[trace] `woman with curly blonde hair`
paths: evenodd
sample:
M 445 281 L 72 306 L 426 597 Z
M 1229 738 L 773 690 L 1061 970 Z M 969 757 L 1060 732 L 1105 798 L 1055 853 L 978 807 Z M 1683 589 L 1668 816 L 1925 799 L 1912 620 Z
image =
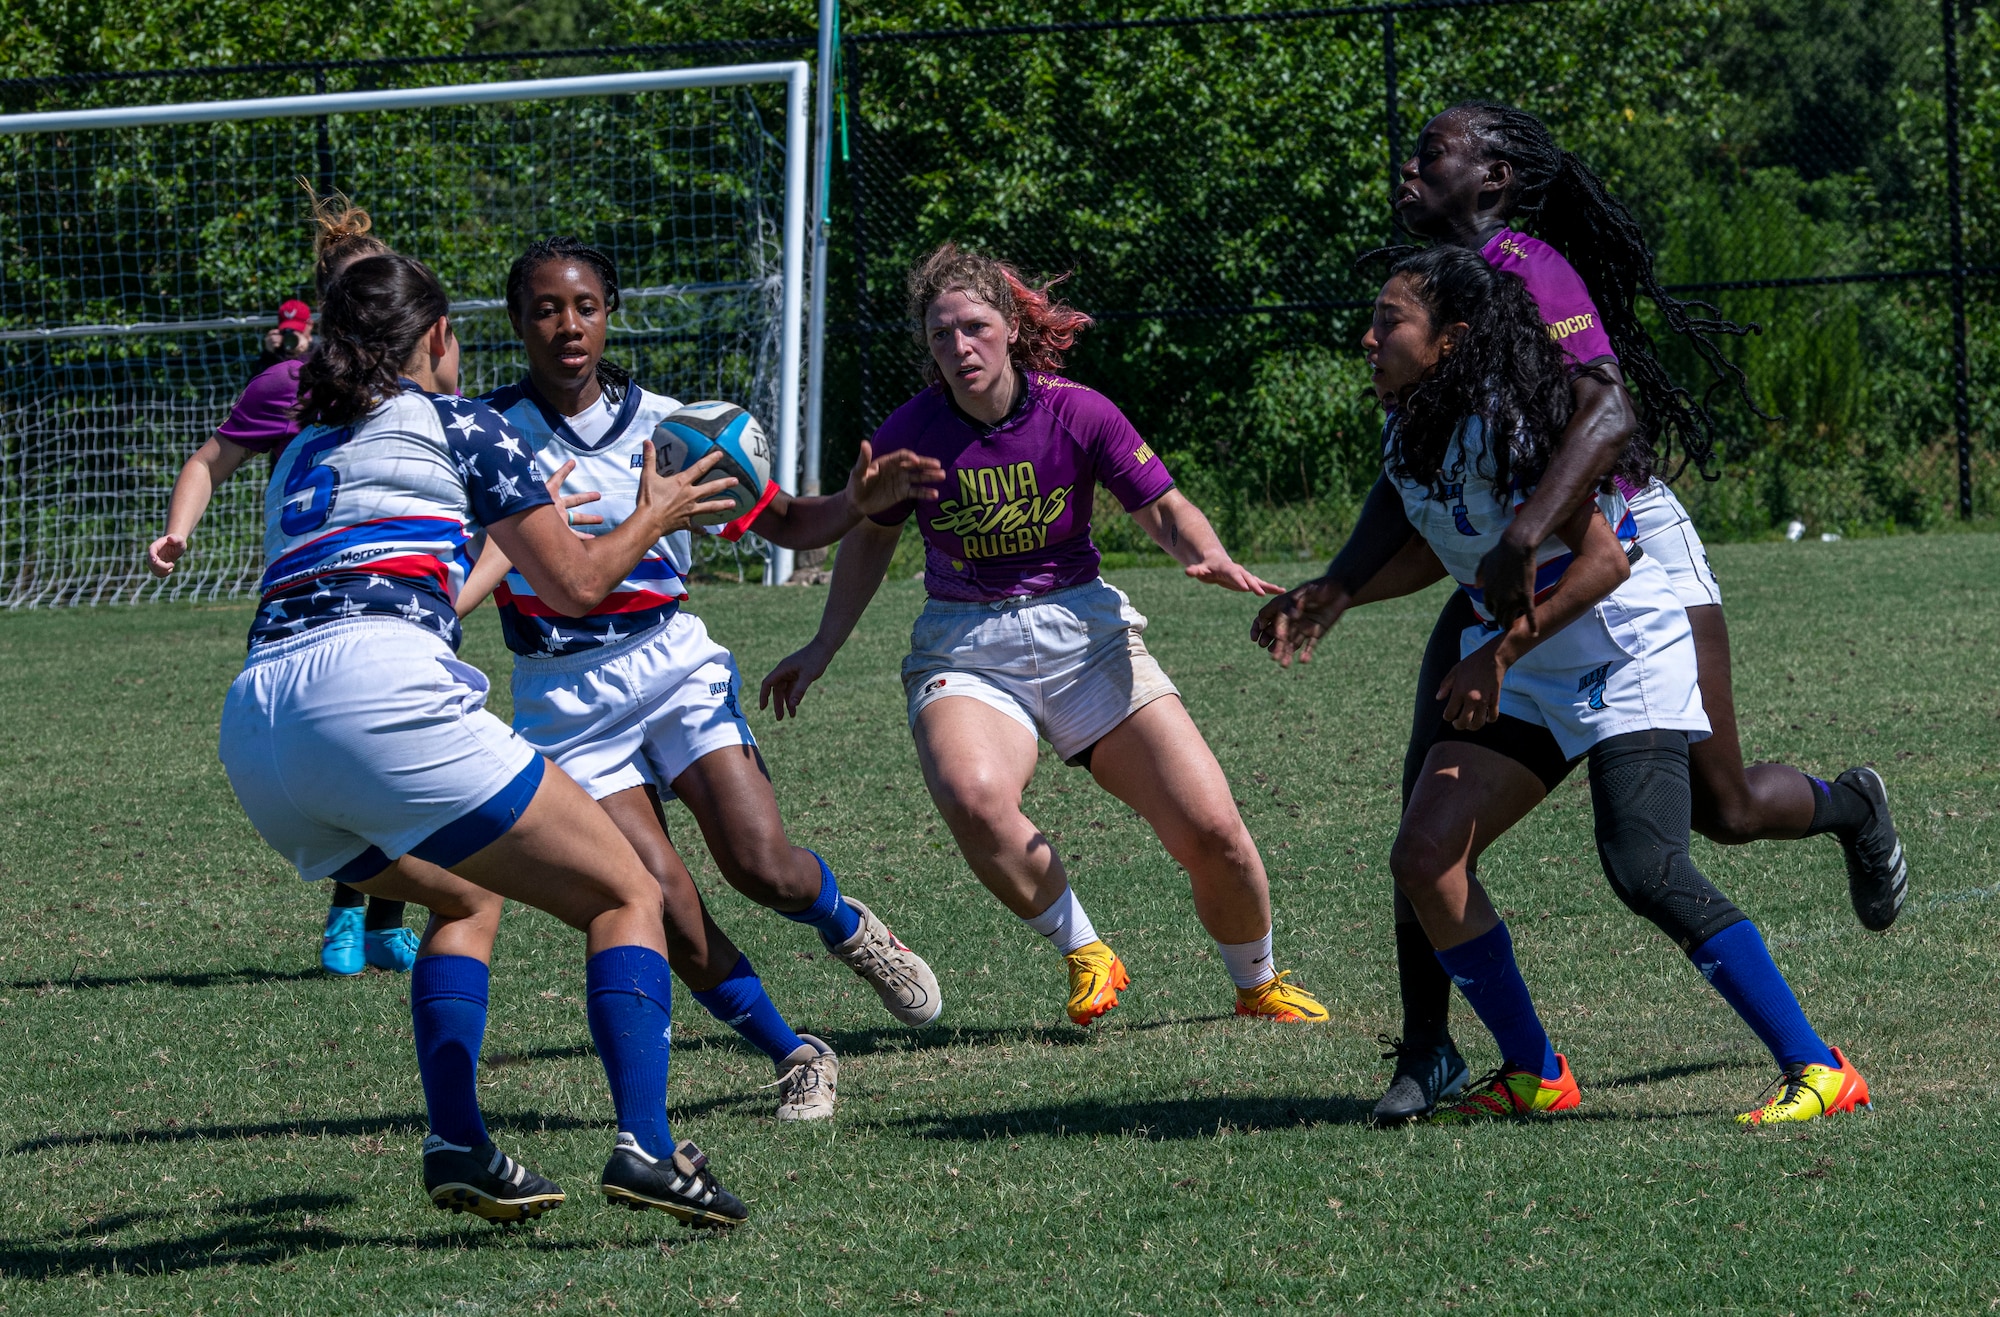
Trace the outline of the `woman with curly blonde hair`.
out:
M 1278 591 L 1233 561 L 1203 514 L 1177 489 L 1162 462 L 1110 399 L 1055 372 L 1090 318 L 1025 281 L 1013 265 L 945 243 L 911 271 L 908 307 L 925 354 L 926 388 L 887 419 L 872 441 L 878 455 L 905 448 L 942 463 L 946 480 L 936 503 L 907 502 L 866 519 L 843 540 L 818 635 L 765 678 L 760 701 L 790 716 L 847 639 L 884 577 L 905 521 L 914 514 L 925 543 L 927 601 L 903 667 L 909 719 L 929 791 L 975 874 L 1008 909 L 1051 942 L 1068 963 L 1070 1018 L 1084 1025 L 1115 1006 L 1131 980 L 1123 963 L 1097 935 L 1052 844 L 1020 806 L 1038 759 L 1037 737 L 1146 819 L 1191 879 L 1196 910 L 1237 987 L 1237 1013 L 1290 1021 L 1325 1021 L 1321 1003 L 1274 968 L 1267 874 L 1218 763 L 1142 638 L 1147 620 L 1098 575 L 1100 555 L 1089 533 L 1093 494 L 1100 482 L 1192 579 L 1259 596 Z

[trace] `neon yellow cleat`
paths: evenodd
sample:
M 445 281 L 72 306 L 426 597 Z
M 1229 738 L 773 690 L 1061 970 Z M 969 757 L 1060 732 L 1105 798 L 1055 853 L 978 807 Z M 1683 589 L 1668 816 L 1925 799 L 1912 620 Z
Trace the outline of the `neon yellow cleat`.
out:
M 1311 993 L 1299 985 L 1286 983 L 1291 971 L 1285 971 L 1255 988 L 1238 989 L 1235 1011 L 1238 1016 L 1250 1016 L 1284 1022 L 1326 1022 L 1330 1017 L 1329 1012 Z
M 1130 986 L 1131 979 L 1123 963 L 1105 943 L 1100 940 L 1089 943 L 1064 957 L 1069 971 L 1070 993 L 1066 1012 L 1077 1025 L 1087 1025 L 1118 1005 L 1118 992 Z
M 1754 1126 L 1776 1123 L 1806 1121 L 1833 1114 L 1873 1109 L 1866 1081 L 1837 1048 L 1832 1048 L 1833 1055 L 1840 1064 L 1838 1069 L 1820 1064 L 1810 1064 L 1786 1070 L 1777 1082 L 1778 1092 L 1760 1108 L 1737 1116 L 1738 1124 Z
M 1459 1124 L 1482 1120 L 1530 1117 L 1573 1109 L 1581 1104 L 1580 1090 L 1564 1055 L 1558 1054 L 1560 1073 L 1555 1080 L 1546 1080 L 1533 1070 L 1498 1070 L 1468 1088 L 1460 1100 L 1437 1109 L 1427 1120 L 1434 1124 Z

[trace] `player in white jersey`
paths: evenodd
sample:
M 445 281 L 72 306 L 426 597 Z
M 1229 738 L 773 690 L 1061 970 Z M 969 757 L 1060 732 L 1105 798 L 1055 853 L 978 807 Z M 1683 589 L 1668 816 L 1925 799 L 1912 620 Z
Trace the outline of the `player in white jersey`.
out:
M 817 930 L 828 949 L 873 987 L 894 1016 L 907 1024 L 929 1023 L 942 1009 L 935 975 L 860 902 L 843 895 L 829 865 L 815 853 L 789 843 L 762 757 L 740 708 L 738 671 L 731 653 L 711 639 L 701 619 L 684 610 L 691 549 L 685 530 L 653 543 L 621 584 L 582 617 L 551 606 L 519 570 L 483 553 L 467 601 L 473 604 L 491 581 L 514 662 L 514 728 L 599 799 L 666 893 L 669 960 L 698 1002 L 771 1058 L 780 1078 L 779 1119 L 809 1119 L 832 1115 L 838 1061 L 824 1041 L 795 1033 L 776 1010 L 750 962 L 710 919 L 668 833 L 661 801 L 678 796 L 692 812 L 726 881 L 753 900 Z M 526 349 L 528 376 L 485 397 L 525 435 L 544 474 L 565 473 L 565 491 L 592 491 L 607 531 L 629 519 L 652 429 L 681 404 L 642 388 L 604 358 L 606 323 L 619 298 L 615 266 L 607 255 L 567 237 L 535 243 L 510 269 L 506 291 L 510 317 Z M 791 548 L 832 544 L 866 512 L 891 507 L 942 475 L 937 463 L 899 452 L 877 460 L 864 453 L 846 490 L 828 497 L 790 497 L 771 484 L 752 512 L 720 530 L 732 540 L 750 529 Z
M 506 896 L 546 910 L 587 934 L 587 1016 L 612 1092 L 619 1133 L 601 1182 L 613 1203 L 663 1209 L 692 1224 L 737 1224 L 747 1213 L 715 1179 L 698 1148 L 672 1140 L 665 1109 L 671 992 L 659 888 L 601 808 L 485 708 L 486 678 L 454 656 L 460 628 L 453 608 L 475 529 L 509 551 L 542 596 L 577 614 L 596 606 L 659 537 L 727 504 L 706 501 L 730 482 L 704 480 L 704 465 L 667 479 L 645 465 L 640 495 L 622 527 L 583 543 L 568 529 L 534 470 L 527 443 L 491 408 L 456 397 L 459 351 L 440 284 L 419 261 L 386 253 L 353 262 L 327 287 L 319 341 L 300 372 L 302 431 L 277 462 L 267 494 L 266 570 L 247 663 L 224 703 L 219 751 L 234 790 L 258 832 L 308 879 L 331 877 L 369 894 L 417 902 L 432 912 L 409 985 L 414 1035 L 430 1123 L 423 1156 L 425 1186 L 436 1206 L 506 1221 L 537 1216 L 564 1201 L 560 1189 L 494 1148 L 481 1116 L 475 1084 L 494 936 Z
M 1668 934 L 1770 1049 L 1783 1075 L 1777 1097 L 1738 1118 L 1748 1123 L 1809 1119 L 1869 1103 L 1860 1073 L 1814 1032 L 1752 923 L 1696 869 L 1688 852 L 1692 803 L 1688 742 L 1706 733 L 1687 615 L 1664 570 L 1636 547 L 1636 531 L 1615 491 L 1577 506 L 1535 553 L 1538 631 L 1526 616 L 1497 627 L 1479 589 L 1479 566 L 1534 487 L 1570 412 L 1565 362 L 1522 281 L 1465 249 L 1440 245 L 1398 262 L 1377 300 L 1366 346 L 1378 396 L 1390 410 L 1383 466 L 1420 538 L 1467 593 L 1481 621 L 1461 635 L 1461 659 L 1438 690 L 1443 717 L 1390 856 L 1392 870 L 1442 964 L 1501 1047 L 1502 1065 L 1430 1118 L 1445 1123 L 1562 1111 L 1581 1102 L 1575 1078 L 1540 1024 L 1517 966 L 1508 931 L 1471 869 L 1480 852 L 1526 814 L 1587 755 L 1600 861 L 1619 898 Z

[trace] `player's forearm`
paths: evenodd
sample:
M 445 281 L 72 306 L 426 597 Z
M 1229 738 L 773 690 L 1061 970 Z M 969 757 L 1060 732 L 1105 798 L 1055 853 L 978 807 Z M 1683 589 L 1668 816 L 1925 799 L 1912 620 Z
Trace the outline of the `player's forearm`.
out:
M 1370 491 L 1354 529 L 1328 569 L 1327 576 L 1338 583 L 1359 603 L 1376 578 L 1418 538 L 1408 519 L 1400 496 L 1385 477 L 1379 477 Z M 1369 593 L 1369 599 L 1394 597 Z
M 469 616 L 502 581 L 511 566 L 510 561 L 489 536 L 455 601 L 455 611 L 461 619 Z
M 1416 593 L 1445 578 L 1446 572 L 1429 543 L 1413 534 L 1387 564 L 1373 574 L 1362 588 L 1351 593 L 1347 604 L 1350 608 Z
M 1605 364 L 1593 369 L 1604 373 L 1580 372 L 1571 383 L 1575 408 L 1547 468 L 1530 497 L 1516 509 L 1512 521 L 1502 534 L 1509 546 L 1519 552 L 1533 551 L 1549 538 L 1584 500 L 1592 497 L 1625 450 L 1638 424 L 1635 410 L 1615 365 Z
M 248 449 L 212 436 L 186 462 L 177 477 L 171 493 L 166 533 L 184 539 L 190 537 L 204 515 L 212 499 L 215 488 L 226 481 L 249 456 Z
M 843 489 L 831 495 L 779 498 L 751 525 L 754 532 L 767 541 L 789 549 L 816 549 L 837 543 L 862 520 L 847 491 Z
M 1511 665 L 1549 637 L 1556 635 L 1609 596 L 1630 578 L 1630 559 L 1592 503 L 1581 509 L 1557 532 L 1574 551 L 1574 559 L 1547 598 L 1537 605 L 1536 625 L 1532 634 L 1526 616 L 1513 620 L 1501 645 L 1501 659 Z
M 1184 567 L 1229 556 L 1212 527 L 1201 510 L 1176 489 L 1170 491 L 1131 515 L 1141 528 L 1159 547 Z
M 564 514 L 552 504 L 545 504 L 494 523 L 488 529 L 489 539 L 522 574 L 539 599 L 566 617 L 584 616 L 623 582 L 660 534 L 651 517 L 632 517 L 610 532 L 583 539 L 572 533 Z
M 828 592 L 827 601 L 814 642 L 830 656 L 844 646 L 887 573 L 901 535 L 900 527 L 884 527 L 865 520 L 841 539 Z

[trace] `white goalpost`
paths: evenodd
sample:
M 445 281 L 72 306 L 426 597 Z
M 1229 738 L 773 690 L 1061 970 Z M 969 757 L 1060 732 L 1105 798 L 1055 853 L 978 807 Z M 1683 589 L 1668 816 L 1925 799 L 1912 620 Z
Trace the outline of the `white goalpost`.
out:
M 337 188 L 370 212 L 387 243 L 434 266 L 454 300 L 468 395 L 513 381 L 525 368 L 505 314 L 502 286 L 511 259 L 533 239 L 565 232 L 606 249 L 619 263 L 624 307 L 611 321 L 608 354 L 648 387 L 682 399 L 727 398 L 753 410 L 776 439 L 775 480 L 798 492 L 806 240 L 809 65 L 790 61 L 606 75 L 0 116 L 0 605 L 6 608 L 230 596 L 253 591 L 261 565 L 263 460 L 254 460 L 218 493 L 179 570 L 160 583 L 143 570 L 144 546 L 164 528 L 168 493 L 179 467 L 225 416 L 248 378 L 280 300 L 310 294 L 311 250 L 298 178 Z M 698 560 L 727 572 L 761 556 L 767 584 L 791 575 L 790 551 L 696 536 Z

